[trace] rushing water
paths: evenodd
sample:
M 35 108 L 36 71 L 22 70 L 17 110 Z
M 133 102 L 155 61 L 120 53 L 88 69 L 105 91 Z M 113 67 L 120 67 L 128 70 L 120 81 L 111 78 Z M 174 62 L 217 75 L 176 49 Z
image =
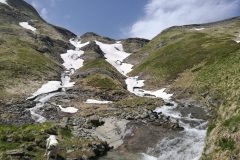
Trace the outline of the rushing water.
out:
M 166 116 L 169 116 L 171 121 L 177 121 L 184 130 L 172 135 L 172 134 L 168 136 L 168 133 L 166 133 L 166 137 L 158 142 L 156 146 L 149 148 L 146 153 L 121 153 L 116 150 L 112 151 L 106 156 L 99 160 L 199 160 L 203 151 L 205 138 L 207 129 L 207 121 L 205 120 L 194 118 L 190 114 L 184 117 L 178 109 L 177 103 L 171 101 L 170 103 L 174 104 L 174 106 L 163 106 L 155 110 L 156 112 L 161 113 Z M 183 109 L 187 110 L 190 108 L 186 107 Z
M 170 117 L 172 121 L 178 121 L 180 125 L 180 126 L 184 128 L 184 130 L 173 136 L 171 136 L 167 137 L 162 140 L 153 148 L 149 148 L 148 152 L 147 153 L 148 155 L 152 155 L 155 157 L 150 157 L 145 154 L 143 155 L 143 159 L 146 160 L 181 160 L 196 160 L 200 159 L 204 146 L 204 142 L 206 134 L 207 128 L 207 121 L 201 119 L 191 118 L 191 114 L 186 117 L 182 116 L 180 112 L 176 110 L 177 105 L 178 104 L 174 103 L 174 106 L 164 106 L 160 108 L 156 109 L 156 112 L 162 112 L 162 114 Z

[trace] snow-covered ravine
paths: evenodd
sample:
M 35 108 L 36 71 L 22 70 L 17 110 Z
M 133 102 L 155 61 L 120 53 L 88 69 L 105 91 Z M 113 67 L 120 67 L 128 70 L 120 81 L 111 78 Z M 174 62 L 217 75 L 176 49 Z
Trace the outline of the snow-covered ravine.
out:
M 162 98 L 165 102 L 170 103 L 175 105 L 171 106 L 163 106 L 154 110 L 157 112 L 169 117 L 171 121 L 175 121 L 179 122 L 180 126 L 184 128 L 184 130 L 179 132 L 176 136 L 172 137 L 168 137 L 166 134 L 166 138 L 162 140 L 153 148 L 149 148 L 149 152 L 141 154 L 141 159 L 144 160 L 198 160 L 203 152 L 204 144 L 204 140 L 206 135 L 207 125 L 207 121 L 195 118 L 191 118 L 191 115 L 185 117 L 176 109 L 178 104 L 170 99 L 174 94 L 169 94 L 165 92 L 165 88 L 159 90 L 153 91 L 145 90 L 141 88 L 144 86 L 144 80 L 139 80 L 137 76 L 135 77 L 128 77 L 127 74 L 132 71 L 133 65 L 124 63 L 124 59 L 125 59 L 132 54 L 124 52 L 121 42 L 118 42 L 114 44 L 106 44 L 96 41 L 96 43 L 101 49 L 105 54 L 106 61 L 111 64 L 122 74 L 126 76 L 126 81 L 128 91 L 136 95 L 136 96 L 154 98 Z M 197 30 L 203 30 L 202 28 Z
M 65 71 L 62 73 L 61 80 L 59 81 L 50 81 L 45 84 L 41 85 L 43 86 L 31 95 L 33 96 L 28 97 L 28 100 L 34 100 L 36 103 L 35 107 L 31 108 L 30 107 L 30 111 L 32 118 L 35 122 L 42 123 L 46 121 L 46 118 L 42 116 L 41 110 L 44 106 L 46 102 L 47 102 L 53 97 L 63 94 L 66 88 L 70 88 L 70 87 L 74 86 L 75 82 L 71 82 L 70 76 L 78 69 L 82 67 L 83 65 L 84 60 L 80 58 L 84 53 L 84 51 L 80 50 L 80 49 L 90 43 L 87 43 L 89 42 L 83 44 L 79 41 L 72 39 L 71 38 L 70 43 L 75 46 L 75 50 L 67 50 L 67 53 L 61 54 L 61 58 L 62 58 L 64 62 L 63 65 L 65 67 Z M 75 113 L 79 110 L 78 109 L 71 107 L 64 108 L 58 104 L 57 108 L 58 106 L 62 112 L 71 113 Z

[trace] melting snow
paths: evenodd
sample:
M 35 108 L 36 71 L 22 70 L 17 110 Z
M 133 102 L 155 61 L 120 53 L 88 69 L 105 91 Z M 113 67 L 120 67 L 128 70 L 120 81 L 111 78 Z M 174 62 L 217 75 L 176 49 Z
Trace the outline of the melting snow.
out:
M 20 22 L 19 25 L 26 29 L 30 30 L 34 32 L 36 32 L 37 29 L 30 25 L 29 24 L 28 22 Z
M 121 63 L 131 54 L 123 51 L 123 47 L 120 41 L 119 41 L 114 44 L 105 44 L 101 42 L 97 41 L 96 40 L 96 44 L 100 46 L 101 50 L 105 53 L 106 61 L 107 61 L 112 65 L 121 73 L 126 76 L 127 74 L 128 73 L 132 71 L 132 69 L 133 65 L 125 63 Z M 129 77 L 124 81 L 126 82 L 128 91 L 135 94 L 135 95 L 143 97 L 148 97 L 161 98 L 167 100 L 168 100 L 171 98 L 172 94 L 168 94 L 165 92 L 163 91 L 166 89 L 163 89 L 155 91 L 149 91 L 141 89 L 144 85 L 144 80 L 138 80 L 138 77 Z
M 62 112 L 69 113 L 75 113 L 79 110 L 77 108 L 71 107 L 64 108 L 60 105 L 57 106 L 61 109 Z
M 62 87 L 61 84 L 61 82 L 59 81 L 50 81 L 46 83 L 47 84 L 42 85 L 42 87 L 36 91 L 36 92 L 32 94 L 32 96 L 27 99 L 30 99 L 35 98 L 37 96 L 43 94 L 50 93 L 56 91 L 60 88 Z
M 38 103 L 35 106 L 35 107 L 29 109 L 31 114 L 32 119 L 36 122 L 40 123 L 44 123 L 46 120 L 46 118 L 42 116 L 41 116 L 39 112 L 41 112 L 40 110 L 43 106 L 44 108 L 45 103 L 51 98 L 59 94 L 59 92 L 54 92 L 56 93 L 52 93 L 50 94 L 37 97 L 34 101 Z
M 121 43 L 119 42 L 118 42 L 114 44 L 105 44 L 101 42 L 97 41 L 96 42 L 96 43 L 101 49 L 105 54 L 104 55 L 106 59 L 106 61 L 110 63 L 112 65 L 122 74 L 126 76 L 127 74 L 128 73 L 132 71 L 132 69 L 133 65 L 125 63 L 123 63 L 123 60 L 130 56 L 130 53 L 127 53 L 123 51 L 123 47 Z
M 240 37 L 240 33 L 237 39 L 239 40 L 234 40 L 238 43 L 240 43 L 240 39 L 239 41 Z
M 1 3 L 8 5 L 7 0 L 0 0 L 0 4 Z
M 148 97 L 161 98 L 165 100 L 170 100 L 172 95 L 174 94 L 167 94 L 165 91 L 164 93 L 165 89 L 165 88 L 158 90 L 154 91 L 150 91 L 141 89 L 144 85 L 144 80 L 138 80 L 138 76 L 134 77 L 130 77 L 125 80 L 125 83 L 126 81 L 128 92 L 129 90 L 132 94 L 133 93 L 138 96 L 143 97 Z
M 157 158 L 146 154 L 142 153 L 143 158 L 140 160 L 159 160 Z
M 92 104 L 108 104 L 113 102 L 111 101 L 101 101 L 92 99 L 88 99 L 85 103 Z
M 83 61 L 84 60 L 79 57 L 85 53 L 79 49 L 83 46 L 87 45 L 88 43 L 81 44 L 81 42 L 77 41 L 79 42 L 73 43 L 76 48 L 76 50 L 68 50 L 67 53 L 61 54 L 61 58 L 62 58 L 64 62 L 63 64 L 66 69 L 63 73 L 61 79 L 61 81 L 50 81 L 45 84 L 27 99 L 31 99 L 35 98 L 34 102 L 35 101 L 37 102 L 36 106 L 30 109 L 29 109 L 33 120 L 37 122 L 42 123 L 46 121 L 45 117 L 41 116 L 41 108 L 43 108 L 45 103 L 52 97 L 53 97 L 61 93 L 62 92 L 56 92 L 60 89 L 68 88 L 74 86 L 75 82 L 70 82 L 71 78 L 70 77 L 75 71 L 83 66 Z M 60 106 L 59 107 L 62 112 L 71 113 L 75 113 L 79 110 L 77 108 L 71 107 L 64 108 Z M 71 44 L 72 43 L 76 41 L 70 40 Z M 22 22 L 25 23 L 27 22 Z
M 67 53 L 63 54 L 61 54 L 61 58 L 62 58 L 64 62 L 63 65 L 66 69 L 70 71 L 71 69 L 75 71 L 76 70 L 82 67 L 83 65 L 84 60 L 79 57 L 85 53 L 83 51 L 69 50 L 68 49 Z
M 201 31 L 205 29 L 206 28 L 194 28 L 194 30 L 199 31 Z
M 89 44 L 91 42 L 82 43 L 80 43 L 82 42 L 74 39 L 70 39 L 70 43 L 78 49 L 80 49 L 85 46 Z

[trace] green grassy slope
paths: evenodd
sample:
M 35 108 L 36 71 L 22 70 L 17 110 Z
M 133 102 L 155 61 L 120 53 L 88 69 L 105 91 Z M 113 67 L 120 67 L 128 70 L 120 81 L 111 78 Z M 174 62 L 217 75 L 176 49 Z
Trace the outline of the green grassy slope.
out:
M 59 79 L 62 68 L 60 54 L 65 52 L 70 46 L 68 40 L 76 35 L 64 29 L 50 25 L 42 19 L 34 8 L 22 0 L 9 0 L 8 3 L 11 7 L 8 6 L 1 3 L 0 8 L 1 17 L 0 18 L 0 65 L 0 100 L 3 104 L 10 100 L 23 100 L 47 80 L 54 80 Z M 19 25 L 19 22 L 25 22 L 27 21 L 37 28 L 37 32 L 35 33 L 25 29 Z
M 214 112 L 214 117 L 210 123 L 209 128 L 205 151 L 203 159 L 226 159 L 233 157 L 240 158 L 239 152 L 240 148 L 239 138 L 240 130 L 239 124 L 240 108 L 240 101 L 239 97 L 240 89 L 240 45 L 234 41 L 239 34 L 240 28 L 240 17 L 226 21 L 196 27 L 205 27 L 207 29 L 200 31 L 193 30 L 195 26 L 174 27 L 166 30 L 156 37 L 138 53 L 133 55 L 136 59 L 145 53 L 149 53 L 143 62 L 139 63 L 130 74 L 133 75 L 140 75 L 147 80 L 146 82 L 151 86 L 160 86 L 170 84 L 170 89 L 174 92 L 178 98 L 192 98 L 202 102 L 211 107 Z

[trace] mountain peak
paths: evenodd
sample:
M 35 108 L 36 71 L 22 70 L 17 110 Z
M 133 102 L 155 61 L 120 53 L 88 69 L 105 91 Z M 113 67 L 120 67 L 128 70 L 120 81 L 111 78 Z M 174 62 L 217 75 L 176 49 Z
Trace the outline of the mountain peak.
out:
M 91 41 L 96 41 L 94 40 L 100 41 L 106 43 L 115 43 L 115 40 L 108 37 L 102 36 L 97 34 L 93 32 L 88 32 L 84 34 L 80 36 L 80 37 L 83 43 L 84 42 Z

